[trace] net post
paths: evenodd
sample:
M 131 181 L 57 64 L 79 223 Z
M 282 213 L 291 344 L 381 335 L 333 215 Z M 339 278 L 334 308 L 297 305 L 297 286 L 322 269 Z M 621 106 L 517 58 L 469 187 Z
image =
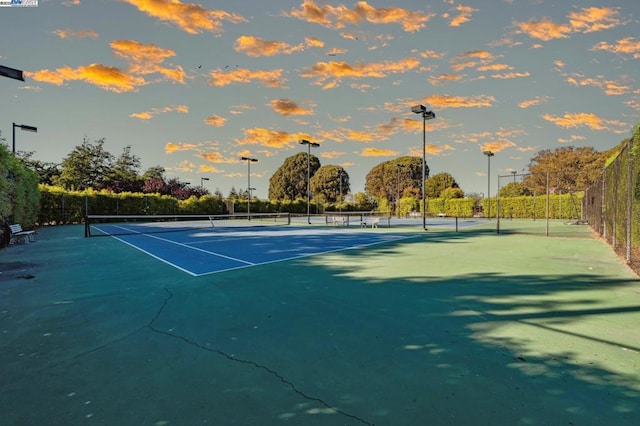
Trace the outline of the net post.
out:
M 84 215 L 85 233 L 85 238 L 91 237 L 90 236 L 90 231 L 89 220 L 87 215 Z

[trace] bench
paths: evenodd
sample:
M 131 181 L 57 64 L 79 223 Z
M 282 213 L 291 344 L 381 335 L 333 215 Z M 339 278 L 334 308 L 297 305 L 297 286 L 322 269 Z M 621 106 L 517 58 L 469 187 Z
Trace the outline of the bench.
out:
M 35 241 L 35 231 L 31 230 L 23 230 L 21 225 L 17 224 L 12 224 L 14 225 L 9 225 L 10 235 L 10 245 L 17 242 L 22 241 L 26 243 L 33 242 Z
M 344 226 L 348 225 L 348 218 L 345 216 L 333 216 L 331 219 L 333 224 L 337 226 L 340 225 Z
M 366 227 L 370 225 L 372 229 L 373 228 L 377 228 L 379 223 L 380 219 L 379 217 L 371 217 L 367 218 L 363 218 L 361 222 L 361 227 Z

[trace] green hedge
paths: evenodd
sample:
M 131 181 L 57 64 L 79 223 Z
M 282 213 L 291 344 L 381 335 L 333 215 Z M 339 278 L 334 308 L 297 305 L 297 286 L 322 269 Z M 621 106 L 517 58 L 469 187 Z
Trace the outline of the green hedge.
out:
M 26 229 L 32 228 L 37 222 L 38 213 L 40 209 L 40 194 L 38 190 L 38 177 L 36 173 L 25 166 L 23 162 L 12 154 L 5 145 L 0 144 L 0 222 L 9 223 L 16 223 L 21 225 Z

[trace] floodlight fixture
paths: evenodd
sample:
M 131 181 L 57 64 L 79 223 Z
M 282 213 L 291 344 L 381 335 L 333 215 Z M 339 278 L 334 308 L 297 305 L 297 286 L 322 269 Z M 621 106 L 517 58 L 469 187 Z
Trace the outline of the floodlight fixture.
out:
M 252 196 L 251 191 L 256 189 L 251 187 L 251 181 L 250 177 L 251 175 L 250 168 L 250 164 L 253 162 L 258 162 L 258 159 L 250 157 L 244 156 L 242 156 L 241 159 L 243 161 L 247 161 L 247 166 L 248 170 L 247 175 L 248 182 L 247 189 L 248 194 L 247 211 L 247 219 L 249 220 L 251 219 L 250 214 L 250 205 Z
M 490 193 L 490 162 L 491 158 L 495 155 L 492 151 L 488 150 L 483 150 L 483 154 L 487 156 L 488 160 L 487 184 L 487 214 L 488 220 L 491 220 L 491 216 Z
M 427 231 L 426 224 L 426 197 L 425 192 L 426 170 L 427 166 L 426 161 L 426 121 L 437 117 L 433 111 L 429 110 L 423 105 L 419 105 L 414 105 L 411 109 L 413 113 L 422 115 L 423 121 L 423 143 L 422 166 L 422 221 L 423 229 Z
M 16 135 L 15 129 L 18 128 L 24 131 L 32 132 L 37 133 L 38 130 L 37 127 L 23 124 L 18 124 L 14 123 L 12 123 L 13 126 L 12 131 L 13 129 L 12 149 L 14 156 L 16 151 L 15 147 Z

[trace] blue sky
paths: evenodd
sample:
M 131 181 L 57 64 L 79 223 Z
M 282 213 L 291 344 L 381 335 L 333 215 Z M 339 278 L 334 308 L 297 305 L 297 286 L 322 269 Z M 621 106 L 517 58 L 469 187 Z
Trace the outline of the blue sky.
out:
M 251 184 L 259 198 L 267 198 L 270 177 L 286 158 L 307 149 L 297 143 L 301 138 L 320 143 L 313 151 L 324 165 L 342 165 L 350 176 L 352 193 L 364 191 L 365 176 L 376 164 L 405 155 L 422 156 L 422 119 L 411 112 L 411 105 L 426 104 L 438 117 L 427 122 L 427 161 L 432 173 L 449 172 L 466 192 L 487 192 L 487 149 L 496 153 L 491 160 L 492 194 L 495 190 L 496 175 L 523 171 L 537 151 L 565 146 L 591 146 L 603 152 L 628 137 L 640 114 L 640 3 L 636 0 L 600 1 L 489 0 L 389 1 L 250 0 L 189 2 L 176 0 L 40 0 L 37 7 L 0 7 L 0 26 L 4 35 L 0 53 L 1 65 L 25 70 L 25 82 L 3 78 L 0 130 L 8 145 L 12 143 L 12 122 L 38 127 L 38 134 L 16 131 L 17 150 L 35 151 L 34 159 L 58 163 L 87 136 L 91 141 L 106 138 L 105 148 L 117 156 L 127 144 L 143 160 L 143 167 L 164 166 L 168 175 L 199 186 L 201 177 L 211 178 L 205 185 L 210 191 L 247 188 L 247 164 L 239 158 L 248 155 L 260 161 L 251 165 Z

